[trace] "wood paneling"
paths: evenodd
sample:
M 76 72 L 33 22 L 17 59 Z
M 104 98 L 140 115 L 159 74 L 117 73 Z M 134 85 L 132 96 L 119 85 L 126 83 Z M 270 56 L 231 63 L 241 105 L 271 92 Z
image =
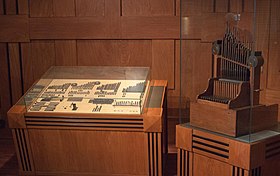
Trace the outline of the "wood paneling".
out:
M 125 16 L 173 16 L 175 12 L 174 13 L 175 5 L 175 0 L 129 0 L 122 0 L 122 15 Z
M 152 41 L 150 40 L 121 40 L 120 43 L 119 47 L 121 56 L 119 61 L 120 66 L 145 66 L 152 67 Z
M 5 0 L 5 6 L 6 14 L 9 15 L 16 15 L 17 13 L 17 4 L 16 0 Z
M 18 4 L 18 14 L 27 15 L 29 14 L 29 0 L 17 0 Z
M 21 64 L 20 51 L 20 47 L 18 43 L 10 43 L 8 44 L 9 54 L 10 72 L 11 85 L 12 97 L 12 104 L 15 104 L 23 94 L 22 86 L 21 71 Z
M 205 13 L 214 12 L 214 7 L 215 3 L 214 5 L 215 0 L 202 0 L 202 12 L 207 12 Z
M 33 83 L 35 81 L 33 75 L 33 68 L 34 66 L 32 62 L 31 53 L 31 44 L 29 43 L 21 43 L 21 52 L 22 66 L 22 70 L 23 88 L 25 93 L 28 89 Z
M 117 18 L 121 15 L 121 5 L 120 1 L 122 0 L 105 0 L 105 15 L 106 17 Z
M 0 43 L 0 58 L 1 56 L 0 63 L 0 80 L 2 84 L 0 87 L 0 110 L 1 115 L 0 119 L 6 119 L 6 113 L 9 109 L 11 105 L 10 88 L 10 81 L 9 72 L 8 47 L 5 43 Z
M 145 133 L 139 132 L 129 132 L 131 133 L 123 132 L 99 131 L 59 130 L 35 130 L 30 129 L 29 133 L 29 137 L 34 158 L 34 163 L 36 163 L 36 170 L 39 172 L 73 172 L 90 172 L 92 173 L 108 175 L 115 173 L 126 175 L 127 173 L 145 175 L 148 171 L 147 146 L 148 146 Z M 98 160 L 94 160 L 90 158 L 101 158 Z M 45 169 L 47 165 L 48 170 Z M 74 151 L 80 151 L 78 152 L 72 152 Z
M 228 12 L 229 10 L 229 0 L 215 0 L 215 12 Z
M 82 40 L 77 42 L 78 61 L 78 65 L 94 65 L 111 66 L 109 65 L 118 66 L 152 66 L 152 46 L 150 40 L 123 40 L 125 41 L 117 40 L 88 40 L 82 41 Z
M 73 66 L 77 65 L 77 56 L 76 45 L 76 41 L 74 40 L 56 40 L 55 43 L 55 55 L 56 59 L 55 61 L 55 65 L 62 66 Z
M 57 0 L 53 1 L 53 8 L 54 16 L 74 16 L 76 15 L 75 8 L 75 0 Z
M 180 21 L 179 17 L 122 17 L 121 35 L 123 39 L 132 39 L 130 38 L 137 39 L 179 39 L 180 35 L 180 28 L 178 27 L 180 23 Z
M 78 40 L 77 43 L 78 63 L 78 65 L 84 66 L 85 65 L 93 65 L 98 66 L 96 65 L 105 66 L 111 65 L 114 66 L 119 65 L 118 61 L 120 58 L 120 54 L 118 45 L 119 41 L 117 40 L 111 40 L 113 41 L 107 40 L 103 40 L 105 41 L 99 40 Z
M 229 8 L 230 12 L 235 13 L 239 13 L 240 14 L 243 10 L 243 2 L 244 0 L 232 0 L 228 1 L 230 2 L 230 10 Z M 249 1 L 247 0 L 245 0 L 245 1 Z
M 31 0 L 29 1 L 30 5 L 30 17 L 49 17 L 54 16 L 53 4 L 53 0 Z
M 170 89 L 174 89 L 174 76 L 175 78 L 174 71 L 175 56 L 174 54 L 175 44 L 173 40 L 153 40 L 152 43 L 152 77 L 153 79 L 162 80 L 168 80 L 168 88 Z
M 254 12 L 254 0 L 243 0 L 244 5 L 243 9 L 244 7 L 244 12 Z M 258 5 L 260 2 L 261 1 L 258 1 Z
M 270 23 L 269 25 L 270 19 L 270 8 L 271 4 L 270 0 L 264 0 L 262 1 L 258 1 L 257 4 L 256 23 L 256 50 L 262 51 L 262 55 L 264 59 L 263 72 L 262 70 L 261 79 L 261 83 L 260 87 L 265 90 L 267 87 L 267 80 L 268 74 L 267 76 L 268 71 L 269 57 L 269 33 Z M 265 91 L 261 91 L 261 102 L 265 102 L 266 97 L 265 96 Z
M 1 15 L 0 18 L 0 27 L 1 25 L 0 32 L 0 42 L 29 42 L 29 30 L 28 17 L 24 15 L 11 15 L 7 16 Z
M 78 18 L 71 17 L 66 18 L 30 18 L 30 38 L 33 39 L 113 39 L 120 38 L 120 27 L 119 20 L 110 20 L 110 18 L 98 17 L 93 18 L 91 17 L 76 17 Z
M 182 5 L 181 9 L 182 11 L 182 16 L 197 16 L 201 15 L 202 10 L 203 6 L 202 5 L 204 0 L 177 0 L 177 11 L 176 13 L 179 17 L 180 13 L 180 5 Z M 210 5 L 209 9 L 211 7 Z M 206 3 L 208 3 L 207 1 Z
M 199 176 L 207 175 L 208 176 L 218 176 L 216 175 L 223 176 L 229 176 L 231 172 L 231 167 L 225 163 L 220 161 L 211 159 L 202 155 L 197 154 L 193 156 L 193 174 Z
M 211 64 L 212 60 L 211 49 L 211 44 L 207 43 L 202 43 L 201 44 L 199 40 L 183 40 L 182 43 L 182 48 L 184 52 L 182 54 L 181 68 L 182 72 L 182 94 L 184 97 L 188 97 L 193 101 L 195 100 L 197 95 L 204 90 L 207 86 L 207 81 L 211 75 Z M 198 52 L 200 51 L 206 51 L 204 52 Z M 198 70 L 204 70 L 202 71 L 196 71 Z M 197 52 L 192 52 L 194 51 L 199 51 Z
M 270 29 L 269 48 L 269 61 L 267 71 L 268 69 L 268 78 L 267 87 L 270 89 L 276 90 L 280 91 L 280 42 L 280 31 L 279 33 L 280 25 L 280 13 L 279 9 L 280 5 L 280 1 L 275 0 L 271 0 L 271 16 Z
M 105 12 L 105 0 L 76 0 L 76 16 L 104 16 Z
M 54 41 L 49 41 L 45 40 L 47 41 L 41 41 L 31 42 L 31 52 L 30 59 L 32 60 L 33 70 L 33 77 L 35 80 L 40 78 L 47 70 L 50 67 L 55 65 L 55 52 Z
M 4 14 L 4 0 L 0 0 L 0 13 L 1 15 Z

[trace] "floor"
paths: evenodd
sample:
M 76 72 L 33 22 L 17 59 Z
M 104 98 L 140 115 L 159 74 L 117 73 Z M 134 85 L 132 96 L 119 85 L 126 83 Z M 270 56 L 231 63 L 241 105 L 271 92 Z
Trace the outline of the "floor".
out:
M 0 129 L 0 176 L 14 176 L 18 175 L 18 165 L 14 147 L 12 139 L 10 130 L 9 130 L 5 128 Z M 165 175 L 168 176 L 175 176 L 176 174 L 176 165 L 177 159 L 176 154 L 174 149 L 174 145 L 172 146 L 171 144 L 171 149 L 169 155 L 168 153 L 168 158 L 165 170 Z

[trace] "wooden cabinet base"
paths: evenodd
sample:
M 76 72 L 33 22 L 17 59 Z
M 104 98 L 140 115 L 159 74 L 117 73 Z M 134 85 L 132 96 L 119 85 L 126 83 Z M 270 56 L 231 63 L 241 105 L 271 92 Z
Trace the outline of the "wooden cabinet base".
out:
M 155 176 L 162 176 L 165 160 L 167 154 L 166 113 L 166 89 L 167 85 L 166 81 L 155 81 L 153 85 L 153 90 L 157 89 L 156 94 L 152 91 L 149 92 L 149 100 L 150 104 L 145 105 L 147 109 L 143 114 L 139 115 L 71 114 L 54 113 L 26 112 L 24 105 L 18 104 L 12 107 L 8 113 L 9 125 L 12 131 L 21 175 L 90 175 L 107 176 L 111 175 L 118 176 L 128 175 Z M 159 102 L 155 104 L 154 100 Z
M 250 122 L 250 106 L 234 109 L 225 109 L 218 107 L 208 105 L 210 104 L 196 103 L 191 103 L 190 114 L 190 125 L 194 126 L 227 135 L 234 137 L 236 137 L 248 134 L 250 130 L 249 128 L 250 124 L 252 132 L 255 132 L 267 129 L 277 125 L 278 109 L 278 104 L 271 105 L 265 106 L 267 105 L 257 105 L 252 108 L 252 118 Z
M 178 176 L 280 176 L 280 133 L 252 143 L 247 143 L 233 138 L 199 129 L 184 125 L 177 125 L 176 130 L 176 145 L 178 149 Z

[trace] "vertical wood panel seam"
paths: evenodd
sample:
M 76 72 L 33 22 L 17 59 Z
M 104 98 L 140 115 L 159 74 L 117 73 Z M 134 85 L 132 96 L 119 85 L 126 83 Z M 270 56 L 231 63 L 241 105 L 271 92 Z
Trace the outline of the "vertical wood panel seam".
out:
M 245 9 L 245 0 L 242 0 L 242 13 L 244 13 Z
M 230 6 L 231 0 L 228 0 L 227 12 L 229 13 L 231 8 L 231 4 Z
M 174 56 L 173 61 L 173 84 L 174 84 L 172 89 L 167 89 L 170 90 L 176 90 L 176 40 L 173 40 L 173 58 Z
M 216 0 L 213 0 L 213 11 L 215 14 L 216 10 Z
M 269 27 L 268 32 L 268 44 L 267 59 L 267 68 L 266 72 L 265 85 L 265 89 L 269 88 L 268 87 L 268 76 L 269 76 L 268 72 L 269 68 L 269 63 L 268 65 L 269 61 L 270 51 L 270 46 L 271 34 L 270 36 L 271 32 L 271 22 L 272 22 L 271 18 L 271 14 L 272 4 L 271 0 L 269 0 L 269 23 L 268 27 L 269 25 L 268 29 Z
M 151 165 L 150 160 L 150 135 L 151 134 L 147 133 L 148 139 L 148 171 L 150 176 L 151 174 L 151 168 L 150 163 Z
M 77 17 L 77 4 L 76 0 L 74 0 L 74 7 L 75 5 L 74 9 L 75 17 Z
M 3 14 L 6 15 L 6 2 L 7 1 L 3 0 L 2 4 L 3 2 Z
M 8 83 L 9 88 L 10 102 L 9 106 L 11 106 L 12 102 L 13 102 L 12 99 L 12 90 L 11 75 L 11 67 L 10 69 L 11 65 L 10 61 L 9 46 L 7 42 L 6 44 L 6 51 L 7 55 L 6 53 L 7 58 L 6 56 L 7 61 L 8 71 L 8 79 L 9 85 Z
M 27 157 L 26 155 L 27 159 L 28 164 L 27 162 L 29 170 L 30 171 L 32 171 L 32 168 L 30 160 L 29 151 L 28 150 L 26 136 L 24 135 L 27 135 L 24 129 L 22 129 L 23 134 L 23 138 L 25 146 Z
M 27 0 L 28 6 L 28 11 L 27 9 L 28 17 L 29 19 L 30 17 L 30 0 Z M 29 29 L 29 37 L 30 35 L 30 27 Z M 30 23 L 29 24 L 30 26 Z M 31 41 L 30 42 L 31 44 Z
M 120 1 L 120 16 L 123 16 L 123 4 L 122 6 L 123 1 L 121 0 Z
M 24 163 L 23 164 L 23 159 L 21 149 L 22 149 L 20 145 L 18 131 L 20 129 L 15 129 L 15 134 L 16 138 L 17 148 L 19 152 L 20 157 L 19 155 L 20 160 L 21 164 L 20 162 L 22 169 L 23 170 L 25 170 Z
M 16 0 L 16 14 L 19 15 L 19 4 L 18 0 Z
M 21 43 L 18 43 L 18 47 L 19 51 L 18 50 L 19 54 L 19 58 L 20 70 L 20 78 L 21 80 L 20 79 L 21 83 L 21 97 L 24 93 L 24 88 L 23 73 L 23 67 L 22 56 L 21 47 Z
M 173 11 L 174 9 L 173 15 L 176 16 L 177 14 L 177 3 L 176 2 L 178 1 L 174 0 L 173 1 L 173 6 L 174 4 Z M 181 8 L 181 4 L 180 7 Z M 181 9 L 180 10 L 181 13 Z
M 57 66 L 57 62 L 56 51 L 56 40 L 54 40 L 54 55 L 55 63 L 54 61 L 55 66 Z

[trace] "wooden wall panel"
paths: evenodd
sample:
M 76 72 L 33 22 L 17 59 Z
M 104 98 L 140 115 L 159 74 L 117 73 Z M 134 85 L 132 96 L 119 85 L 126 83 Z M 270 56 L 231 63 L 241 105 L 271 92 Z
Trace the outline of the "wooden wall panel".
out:
M 9 15 L 16 15 L 17 13 L 17 4 L 16 0 L 5 0 L 5 4 L 6 14 Z
M 119 20 L 111 20 L 110 18 L 98 17 L 76 17 L 78 18 L 72 17 L 66 18 L 30 18 L 30 38 L 33 39 L 113 39 L 120 38 L 120 24 Z
M 276 0 L 272 0 L 271 9 L 271 19 L 270 26 L 269 51 L 268 72 L 267 88 L 271 89 L 280 91 L 280 31 L 279 33 L 280 27 L 280 13 L 279 9 L 280 5 L 280 1 Z
M 175 56 L 174 52 L 175 48 L 175 44 L 173 40 L 153 40 L 152 43 L 152 78 L 155 79 L 164 80 L 168 80 L 168 88 L 170 89 L 174 89 L 174 66 L 175 60 L 174 56 Z
M 8 52 L 7 45 L 4 43 L 0 43 L 0 58 L 1 56 L 0 63 L 0 80 L 2 84 L 0 87 L 0 115 L 1 115 L 0 119 L 6 119 L 7 116 L 6 113 L 9 109 L 11 105 L 10 88 L 10 84 L 9 67 Z
M 199 40 L 182 40 L 182 58 L 180 58 L 180 41 L 176 39 L 175 44 L 174 79 L 174 90 L 168 90 L 169 99 L 168 106 L 170 108 L 177 108 L 181 107 L 185 109 L 181 111 L 183 114 L 184 122 L 187 122 L 186 118 L 190 118 L 188 114 L 187 109 L 189 109 L 189 101 L 195 101 L 197 94 L 201 93 L 206 87 L 208 82 L 208 79 L 211 75 L 211 61 L 212 57 L 211 52 L 211 43 L 203 43 Z M 180 88 L 180 71 L 181 69 L 181 74 L 182 98 L 181 105 L 179 104 Z M 177 109 L 174 115 L 178 117 L 179 110 Z M 203 70 L 203 72 L 200 71 Z
M 147 66 L 152 67 L 152 41 L 150 40 L 121 40 L 119 44 L 120 53 L 121 55 L 119 64 L 121 65 L 119 66 Z
M 120 1 L 122 0 L 105 0 L 105 15 L 106 17 L 117 18 L 120 16 L 121 16 L 121 3 Z
M 230 12 L 235 13 L 241 13 L 243 10 L 243 2 L 244 0 L 230 0 L 230 5 L 229 3 L 230 7 L 229 5 L 230 9 L 229 8 Z M 248 0 L 245 0 L 246 1 Z
M 7 16 L 5 15 L 1 15 L 0 18 L 0 42 L 29 42 L 29 27 L 28 20 L 27 16 L 23 15 L 11 15 Z
M 244 1 L 243 4 L 244 2 L 244 6 L 243 9 L 244 7 L 244 12 L 254 12 L 254 0 L 242 0 Z M 259 5 L 259 0 L 258 3 Z
M 78 61 L 78 65 L 92 65 L 99 66 L 97 65 L 106 66 L 111 66 L 109 65 L 118 66 L 151 66 L 152 62 L 151 58 L 152 56 L 151 51 L 152 53 L 151 41 L 147 40 L 123 40 L 125 41 L 117 40 L 82 40 L 77 42 Z
M 202 2 L 205 0 L 177 0 L 177 11 L 176 13 L 179 17 L 180 13 L 180 4 L 182 4 L 181 11 L 182 9 L 182 16 L 197 16 L 201 15 L 202 10 L 203 6 L 202 8 Z
M 111 65 L 114 66 L 118 65 L 118 60 L 120 56 L 120 51 L 119 53 L 118 45 L 119 41 L 117 40 L 111 40 L 113 41 L 107 40 L 78 40 L 77 43 L 77 53 L 78 65 L 84 66 L 86 65 L 90 65 L 99 66 L 97 65 L 103 66 L 107 66 Z
M 105 12 L 105 0 L 76 0 L 76 16 L 104 16 Z
M 270 0 L 263 0 L 257 2 L 257 6 L 256 23 L 256 50 L 262 51 L 262 55 L 264 59 L 264 63 L 263 70 L 261 76 L 261 84 L 260 86 L 264 91 L 261 91 L 261 102 L 265 102 L 266 97 L 265 93 L 266 87 L 267 89 L 267 77 L 269 58 L 269 33 L 270 23 L 269 25 L 270 17 L 270 12 L 269 14 L 271 3 L 270 5 Z
M 175 0 L 122 0 L 122 15 L 125 16 L 173 16 L 175 13 Z
M 30 5 L 30 17 L 49 17 L 54 16 L 53 4 L 53 0 L 31 0 L 29 1 Z
M 229 10 L 229 0 L 215 0 L 215 12 L 228 12 Z
M 4 0 L 0 0 L 0 15 L 4 14 Z
M 53 10 L 54 16 L 65 16 L 63 17 L 72 16 L 76 16 L 75 7 L 75 0 L 54 0 L 53 3 Z
M 122 17 L 121 31 L 122 35 L 121 35 L 123 39 L 179 39 L 180 35 L 180 30 L 179 26 L 180 22 L 180 18 L 178 17 Z
M 10 72 L 11 85 L 12 99 L 12 104 L 15 104 L 23 94 L 22 86 L 21 67 L 21 62 L 20 49 L 20 45 L 17 43 L 9 43 L 8 46 L 9 54 Z
M 214 5 L 215 0 L 202 0 L 202 12 L 207 13 L 214 12 L 214 11 L 215 6 L 214 8 L 215 3 Z
M 55 43 L 55 55 L 56 59 L 55 61 L 55 65 L 62 66 L 73 66 L 77 65 L 77 57 L 76 44 L 76 40 L 56 40 Z
M 31 54 L 31 44 L 29 43 L 21 43 L 21 50 L 22 68 L 22 73 L 23 85 L 24 91 L 25 93 L 32 84 L 33 84 L 35 80 L 33 74 L 33 67 L 35 66 L 32 61 Z
M 211 49 L 211 44 L 209 43 L 202 43 L 198 40 L 184 40 L 182 43 L 183 51 L 184 53 L 182 54 L 183 58 L 181 62 L 182 76 L 182 95 L 185 97 L 189 97 L 191 101 L 195 101 L 198 94 L 203 92 L 207 87 L 208 81 L 211 75 L 211 64 L 212 60 Z M 206 52 L 201 52 L 201 51 L 205 51 Z
M 54 41 L 50 41 L 44 40 L 46 41 L 35 41 L 31 42 L 31 58 L 33 66 L 33 78 L 36 80 L 40 78 L 47 70 L 50 67 L 55 65 L 55 50 Z
M 29 0 L 17 0 L 18 4 L 18 14 L 27 15 L 29 14 Z

